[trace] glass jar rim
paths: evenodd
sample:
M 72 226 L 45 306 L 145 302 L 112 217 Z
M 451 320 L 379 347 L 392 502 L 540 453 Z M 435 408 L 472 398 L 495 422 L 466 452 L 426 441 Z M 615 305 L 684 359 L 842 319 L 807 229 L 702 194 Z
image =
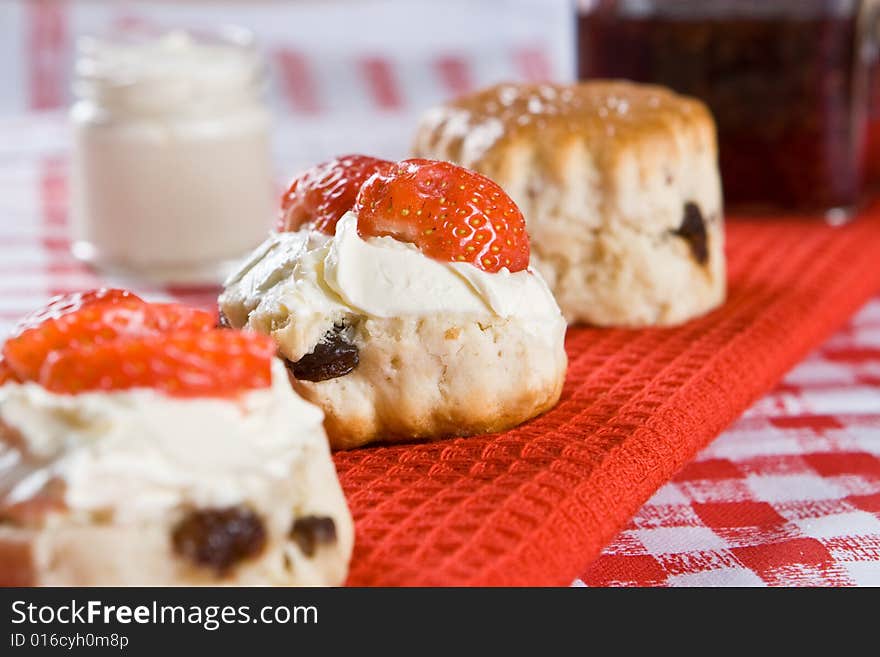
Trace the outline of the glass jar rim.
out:
M 873 0 L 776 0 L 772 2 L 765 0 L 578 0 L 577 5 L 580 12 L 587 13 L 594 11 L 618 13 L 628 16 L 641 16 L 645 17 L 657 15 L 685 20 L 701 20 L 708 17 L 739 16 L 753 17 L 758 16 L 789 16 L 793 10 L 799 16 L 851 16 L 857 13 L 861 6 Z
M 252 33 L 238 26 L 224 26 L 215 30 L 187 30 L 167 31 L 131 29 L 81 37 L 78 41 L 73 90 L 77 97 L 90 99 L 102 105 L 125 108 L 131 111 L 164 112 L 190 109 L 217 101 L 234 102 L 236 98 L 252 98 L 260 93 L 265 79 L 265 69 Z

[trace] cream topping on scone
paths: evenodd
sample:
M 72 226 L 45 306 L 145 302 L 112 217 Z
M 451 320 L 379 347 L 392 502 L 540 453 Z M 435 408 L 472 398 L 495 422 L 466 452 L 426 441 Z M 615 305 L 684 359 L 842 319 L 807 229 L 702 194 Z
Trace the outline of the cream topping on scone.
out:
M 357 216 L 350 211 L 339 222 L 324 263 L 324 279 L 346 304 L 369 316 L 392 317 L 454 312 L 476 315 L 490 313 L 503 318 L 543 319 L 558 312 L 550 292 L 540 275 L 531 269 L 513 273 L 505 269 L 495 273 L 486 272 L 468 263 L 446 263 L 426 257 L 413 245 L 388 237 L 361 238 L 357 230 Z
M 474 318 L 516 318 L 535 333 L 556 340 L 555 322 L 549 320 L 562 317 L 558 307 L 541 275 L 532 268 L 512 273 L 506 269 L 491 274 L 468 263 L 443 262 L 425 256 L 413 245 L 388 237 L 363 238 L 358 234 L 356 213 L 348 212 L 339 220 L 333 237 L 307 230 L 273 234 L 228 281 L 220 300 L 221 309 L 234 327 L 249 326 L 261 332 L 286 331 L 285 345 L 299 345 L 288 357 L 295 358 L 307 353 L 332 325 L 351 315 L 382 318 L 453 314 Z
M 327 450 L 322 426 L 323 412 L 294 393 L 281 360 L 272 363 L 272 384 L 269 388 L 247 391 L 234 398 L 176 398 L 145 388 L 73 395 L 51 393 L 36 383 L 8 383 L 0 388 L 0 413 L 5 429 L 16 435 L 0 456 L 0 471 L 6 476 L 0 495 L 7 507 L 30 498 L 51 481 L 62 482 L 60 502 L 71 512 L 112 512 L 117 520 L 154 518 L 180 506 L 221 507 L 243 503 L 261 495 L 267 480 L 289 480 L 293 465 L 307 449 Z

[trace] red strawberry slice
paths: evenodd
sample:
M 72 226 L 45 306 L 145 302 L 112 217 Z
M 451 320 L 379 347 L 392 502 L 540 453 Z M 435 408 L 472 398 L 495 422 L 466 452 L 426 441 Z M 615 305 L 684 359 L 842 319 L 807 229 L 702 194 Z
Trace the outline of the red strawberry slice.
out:
M 37 380 L 44 361 L 53 350 L 115 339 L 119 334 L 142 334 L 147 332 L 147 305 L 139 299 L 119 299 L 105 302 L 95 302 L 44 320 L 41 324 L 28 328 L 7 340 L 3 347 L 3 355 L 9 366 L 21 380 Z
M 19 321 L 13 330 L 10 336 L 16 336 L 31 328 L 38 326 L 51 319 L 56 319 L 85 307 L 98 303 L 113 303 L 123 300 L 142 301 L 139 297 L 127 290 L 110 288 L 102 288 L 56 296 L 49 300 L 45 306 L 27 315 Z
M 265 388 L 271 385 L 271 363 L 277 349 L 272 339 L 260 334 L 218 329 L 203 331 L 180 331 L 143 337 L 123 337 L 111 342 L 57 351 L 50 354 L 42 370 L 39 382 L 50 391 L 65 394 L 138 388 L 150 388 L 177 397 L 232 396 L 246 390 Z
M 71 349 L 114 340 L 121 336 L 136 336 L 153 335 L 185 328 L 191 330 L 208 330 L 214 323 L 211 313 L 174 304 L 149 304 L 134 295 L 116 290 L 106 294 L 98 291 L 53 300 L 46 309 L 34 313 L 21 323 L 18 330 L 3 346 L 2 353 L 9 367 L 21 381 L 38 380 L 43 363 L 52 352 L 59 349 Z
M 529 241 L 523 216 L 513 201 L 496 183 L 479 174 L 447 162 L 412 159 L 399 162 L 387 171 L 373 176 L 362 187 L 357 199 L 355 210 L 358 214 L 358 232 L 363 237 L 386 236 L 414 244 L 426 255 L 437 260 L 453 262 L 468 262 L 481 269 L 493 273 L 505 268 L 514 273 L 528 268 L 530 253 Z
M 362 155 L 347 155 L 315 166 L 294 179 L 288 190 L 282 198 L 282 210 L 277 225 L 278 231 L 295 231 L 306 226 L 333 236 L 338 220 L 353 207 L 359 190 L 364 182 L 374 173 L 386 170 L 392 166 L 392 162 Z
M 149 311 L 149 321 L 159 332 L 169 332 L 184 329 L 184 330 L 201 331 L 216 327 L 216 319 L 213 313 L 204 310 L 198 309 L 175 303 L 147 303 Z
M 0 356 L 0 385 L 11 382 L 18 382 L 18 378 L 11 368 L 8 365 L 4 359 Z

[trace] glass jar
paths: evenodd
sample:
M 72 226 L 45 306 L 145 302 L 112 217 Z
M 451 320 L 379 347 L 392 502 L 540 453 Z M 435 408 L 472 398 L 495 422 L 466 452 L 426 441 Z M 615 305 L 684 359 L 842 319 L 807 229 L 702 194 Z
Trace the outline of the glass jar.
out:
M 156 281 L 191 284 L 220 282 L 231 264 L 264 239 L 274 217 L 273 182 L 269 141 L 269 113 L 263 101 L 264 67 L 248 35 L 237 30 L 198 38 L 181 32 L 158 37 L 88 38 L 79 41 L 74 90 L 77 100 L 70 111 L 74 143 L 71 164 L 73 249 L 76 256 L 112 272 L 130 274 Z
M 866 22 L 868 29 L 873 29 L 873 38 L 867 41 L 866 47 L 874 49 L 870 56 L 873 65 L 870 71 L 869 92 L 869 109 L 866 166 L 867 170 L 866 174 L 869 187 L 875 192 L 880 188 L 880 59 L 878 55 L 880 47 L 880 2 L 875 2 L 873 6 L 873 13 L 869 15 Z
M 713 112 L 718 126 L 721 171 L 727 205 L 830 212 L 835 217 L 856 208 L 863 188 L 868 89 L 867 74 L 876 53 L 869 24 L 874 20 L 876 0 L 582 0 L 579 5 L 579 77 L 608 77 L 658 83 L 704 100 Z

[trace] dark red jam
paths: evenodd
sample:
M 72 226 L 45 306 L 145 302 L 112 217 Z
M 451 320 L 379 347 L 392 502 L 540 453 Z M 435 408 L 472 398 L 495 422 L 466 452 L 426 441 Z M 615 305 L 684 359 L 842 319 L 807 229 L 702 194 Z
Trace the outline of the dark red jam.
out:
M 605 0 L 586 4 L 579 17 L 579 77 L 623 78 L 662 84 L 707 102 L 718 124 L 721 169 L 726 202 L 739 206 L 773 206 L 777 208 L 807 210 L 852 209 L 858 202 L 863 185 L 868 71 L 872 55 L 873 30 L 867 25 L 875 20 L 858 0 L 843 3 L 830 0 L 649 0 L 639 2 Z

